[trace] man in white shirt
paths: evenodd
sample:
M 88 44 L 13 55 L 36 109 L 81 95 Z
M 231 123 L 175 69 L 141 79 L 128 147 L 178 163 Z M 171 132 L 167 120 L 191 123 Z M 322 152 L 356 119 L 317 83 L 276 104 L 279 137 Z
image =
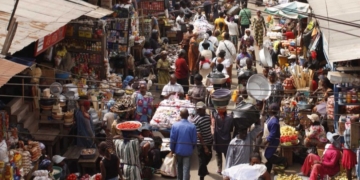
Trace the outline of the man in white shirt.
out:
M 205 14 L 202 14 L 202 9 L 200 8 L 198 8 L 197 13 L 195 15 L 193 20 L 195 21 L 200 19 L 201 20 L 206 20 L 206 18 Z
M 170 78 L 170 82 L 164 86 L 162 91 L 161 96 L 162 96 L 166 99 L 171 99 L 175 98 L 176 94 L 178 95 L 176 96 L 183 97 L 184 95 L 184 90 L 183 88 L 180 84 L 176 83 L 177 80 L 174 74 L 172 74 Z
M 223 41 L 219 42 L 219 45 L 217 49 L 216 54 L 217 54 L 222 50 L 224 50 L 226 52 L 225 57 L 225 59 L 229 59 L 230 61 L 231 66 L 236 58 L 236 49 L 234 44 L 230 41 L 230 37 L 229 33 L 226 32 L 222 34 L 222 35 L 224 39 Z
M 212 31 L 211 30 L 207 30 L 206 32 L 209 36 L 208 40 L 214 45 L 214 50 L 218 47 L 219 43 L 217 37 L 213 36 Z
M 230 39 L 235 46 L 236 47 L 237 47 L 239 34 L 238 25 L 238 24 L 234 22 L 234 18 L 232 17 L 231 16 L 229 21 L 227 21 L 227 19 L 228 17 L 225 18 L 225 23 L 227 24 L 229 32 L 230 38 Z
M 180 12 L 176 19 L 177 33 L 177 38 L 178 42 L 181 42 L 183 38 L 183 34 L 185 30 L 186 32 L 186 25 L 184 19 L 185 15 L 184 12 L 180 11 Z

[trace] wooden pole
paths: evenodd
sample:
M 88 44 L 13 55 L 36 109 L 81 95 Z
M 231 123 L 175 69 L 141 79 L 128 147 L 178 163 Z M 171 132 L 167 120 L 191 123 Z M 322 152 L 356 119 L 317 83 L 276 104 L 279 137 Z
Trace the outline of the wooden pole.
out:
M 10 28 L 5 39 L 5 40 L 1 53 L 2 55 L 6 55 L 8 53 L 8 49 L 9 50 L 12 43 L 12 41 L 16 33 L 17 28 L 18 24 L 16 21 L 16 18 L 12 18 L 9 25 L 10 25 Z
M 16 11 L 19 1 L 20 0 L 16 0 L 13 11 L 12 12 L 9 22 L 7 29 L 9 32 L 11 22 L 14 17 Z

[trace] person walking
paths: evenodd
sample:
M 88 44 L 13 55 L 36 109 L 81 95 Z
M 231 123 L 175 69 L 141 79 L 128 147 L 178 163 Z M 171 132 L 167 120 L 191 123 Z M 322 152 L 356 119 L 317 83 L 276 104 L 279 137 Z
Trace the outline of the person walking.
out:
M 266 35 L 267 31 L 265 23 L 264 17 L 261 16 L 261 11 L 259 10 L 258 9 L 256 19 L 255 17 L 253 25 L 255 29 L 255 39 L 256 45 L 260 48 L 258 49 L 262 48 L 263 42 L 263 37 Z
M 222 155 L 223 153 L 226 159 L 226 157 L 229 143 L 231 142 L 231 134 L 234 128 L 233 118 L 232 114 L 227 113 L 226 109 L 226 105 L 225 107 L 216 107 L 216 110 L 213 110 L 211 114 L 211 128 L 212 133 L 214 136 L 214 145 L 215 143 L 214 149 L 216 152 L 216 158 L 218 170 L 217 171 L 218 174 L 221 174 L 222 170 Z
M 210 161 L 212 157 L 211 145 L 213 142 L 213 138 L 211 132 L 211 121 L 210 117 L 206 112 L 206 106 L 204 102 L 197 102 L 196 105 L 197 116 L 195 116 L 194 121 L 194 123 L 196 127 L 198 139 L 200 143 L 201 144 L 197 146 L 198 150 L 199 165 L 198 174 L 200 176 L 200 180 L 204 180 L 204 177 L 209 174 L 207 167 L 207 166 Z
M 195 68 L 197 67 L 196 63 L 199 57 L 199 47 L 198 49 L 199 44 L 197 42 L 198 34 L 199 33 L 195 32 L 190 40 L 189 45 L 188 57 L 188 61 L 189 71 L 192 73 L 194 73 Z
M 227 21 L 227 16 L 225 19 L 225 22 L 228 27 L 230 38 L 231 42 L 235 45 L 236 48 L 238 44 L 239 31 L 238 30 L 239 28 L 237 23 L 233 21 L 235 20 L 234 19 L 233 17 L 229 17 L 229 21 Z
M 241 38 L 245 33 L 245 29 L 249 28 L 251 23 L 251 11 L 247 8 L 247 4 L 244 4 L 243 7 L 244 8 L 240 11 L 239 16 L 240 23 L 241 29 Z
M 122 174 L 120 168 L 120 161 L 118 157 L 114 154 L 111 154 L 108 149 L 108 145 L 104 141 L 99 144 L 99 149 L 98 147 L 99 153 L 102 157 L 101 161 L 100 162 L 100 167 L 101 175 L 103 180 L 118 180 L 119 178 L 122 179 Z
M 263 136 L 263 140 L 262 147 L 264 147 L 264 155 L 267 161 L 266 163 L 267 171 L 270 173 L 274 164 L 283 164 L 286 168 L 287 166 L 287 159 L 279 156 L 275 155 L 277 147 L 279 146 L 280 142 L 280 129 L 279 118 L 277 115 L 280 110 L 278 103 L 273 103 L 268 108 L 270 117 L 268 118 L 264 124 Z
M 170 133 L 170 145 L 171 153 L 176 155 L 177 163 L 177 180 L 190 180 L 190 159 L 197 142 L 197 133 L 195 125 L 189 122 L 188 119 L 189 114 L 187 109 L 183 108 L 180 110 L 180 114 L 181 120 L 173 124 Z
M 178 55 L 178 59 L 175 62 L 175 75 L 178 83 L 182 85 L 184 90 L 184 93 L 187 94 L 189 87 L 189 67 L 185 59 L 187 53 L 186 51 L 182 49 L 182 51 L 181 49 Z

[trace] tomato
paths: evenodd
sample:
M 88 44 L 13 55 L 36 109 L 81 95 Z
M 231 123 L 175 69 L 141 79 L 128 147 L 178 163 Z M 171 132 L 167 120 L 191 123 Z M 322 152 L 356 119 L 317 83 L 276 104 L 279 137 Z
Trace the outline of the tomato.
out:
M 120 129 L 136 129 L 140 128 L 141 125 L 137 123 L 131 122 L 123 122 L 125 123 L 121 123 L 117 125 L 117 128 Z

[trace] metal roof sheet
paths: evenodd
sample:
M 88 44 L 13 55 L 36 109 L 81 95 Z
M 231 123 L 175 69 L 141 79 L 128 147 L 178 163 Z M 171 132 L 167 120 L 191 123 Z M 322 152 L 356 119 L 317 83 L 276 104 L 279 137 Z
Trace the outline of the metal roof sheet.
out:
M 20 0 L 15 14 L 18 24 L 17 30 L 9 51 L 9 52 L 14 53 L 22 49 L 29 44 L 54 32 L 71 21 L 83 15 L 95 18 L 100 18 L 112 13 L 112 11 L 78 0 L 28 0 Z M 5 0 L 0 0 L 0 52 L 6 37 L 8 24 L 15 1 Z
M 15 75 L 21 72 L 27 68 L 29 66 L 27 66 L 17 63 L 5 59 L 1 59 L 0 57 L 0 65 L 1 63 L 0 70 L 0 87 L 1 87 L 5 84 Z
M 317 18 L 322 32 L 328 44 L 327 55 L 330 62 L 346 61 L 349 60 L 360 59 L 360 30 L 359 28 L 346 25 L 334 22 L 330 22 L 333 18 L 344 21 L 354 23 L 360 25 L 360 5 L 359 0 L 344 0 L 340 1 L 336 0 L 308 0 L 308 1 L 312 8 L 315 15 L 326 17 L 330 17 L 330 21 L 323 19 L 325 18 L 319 17 Z

